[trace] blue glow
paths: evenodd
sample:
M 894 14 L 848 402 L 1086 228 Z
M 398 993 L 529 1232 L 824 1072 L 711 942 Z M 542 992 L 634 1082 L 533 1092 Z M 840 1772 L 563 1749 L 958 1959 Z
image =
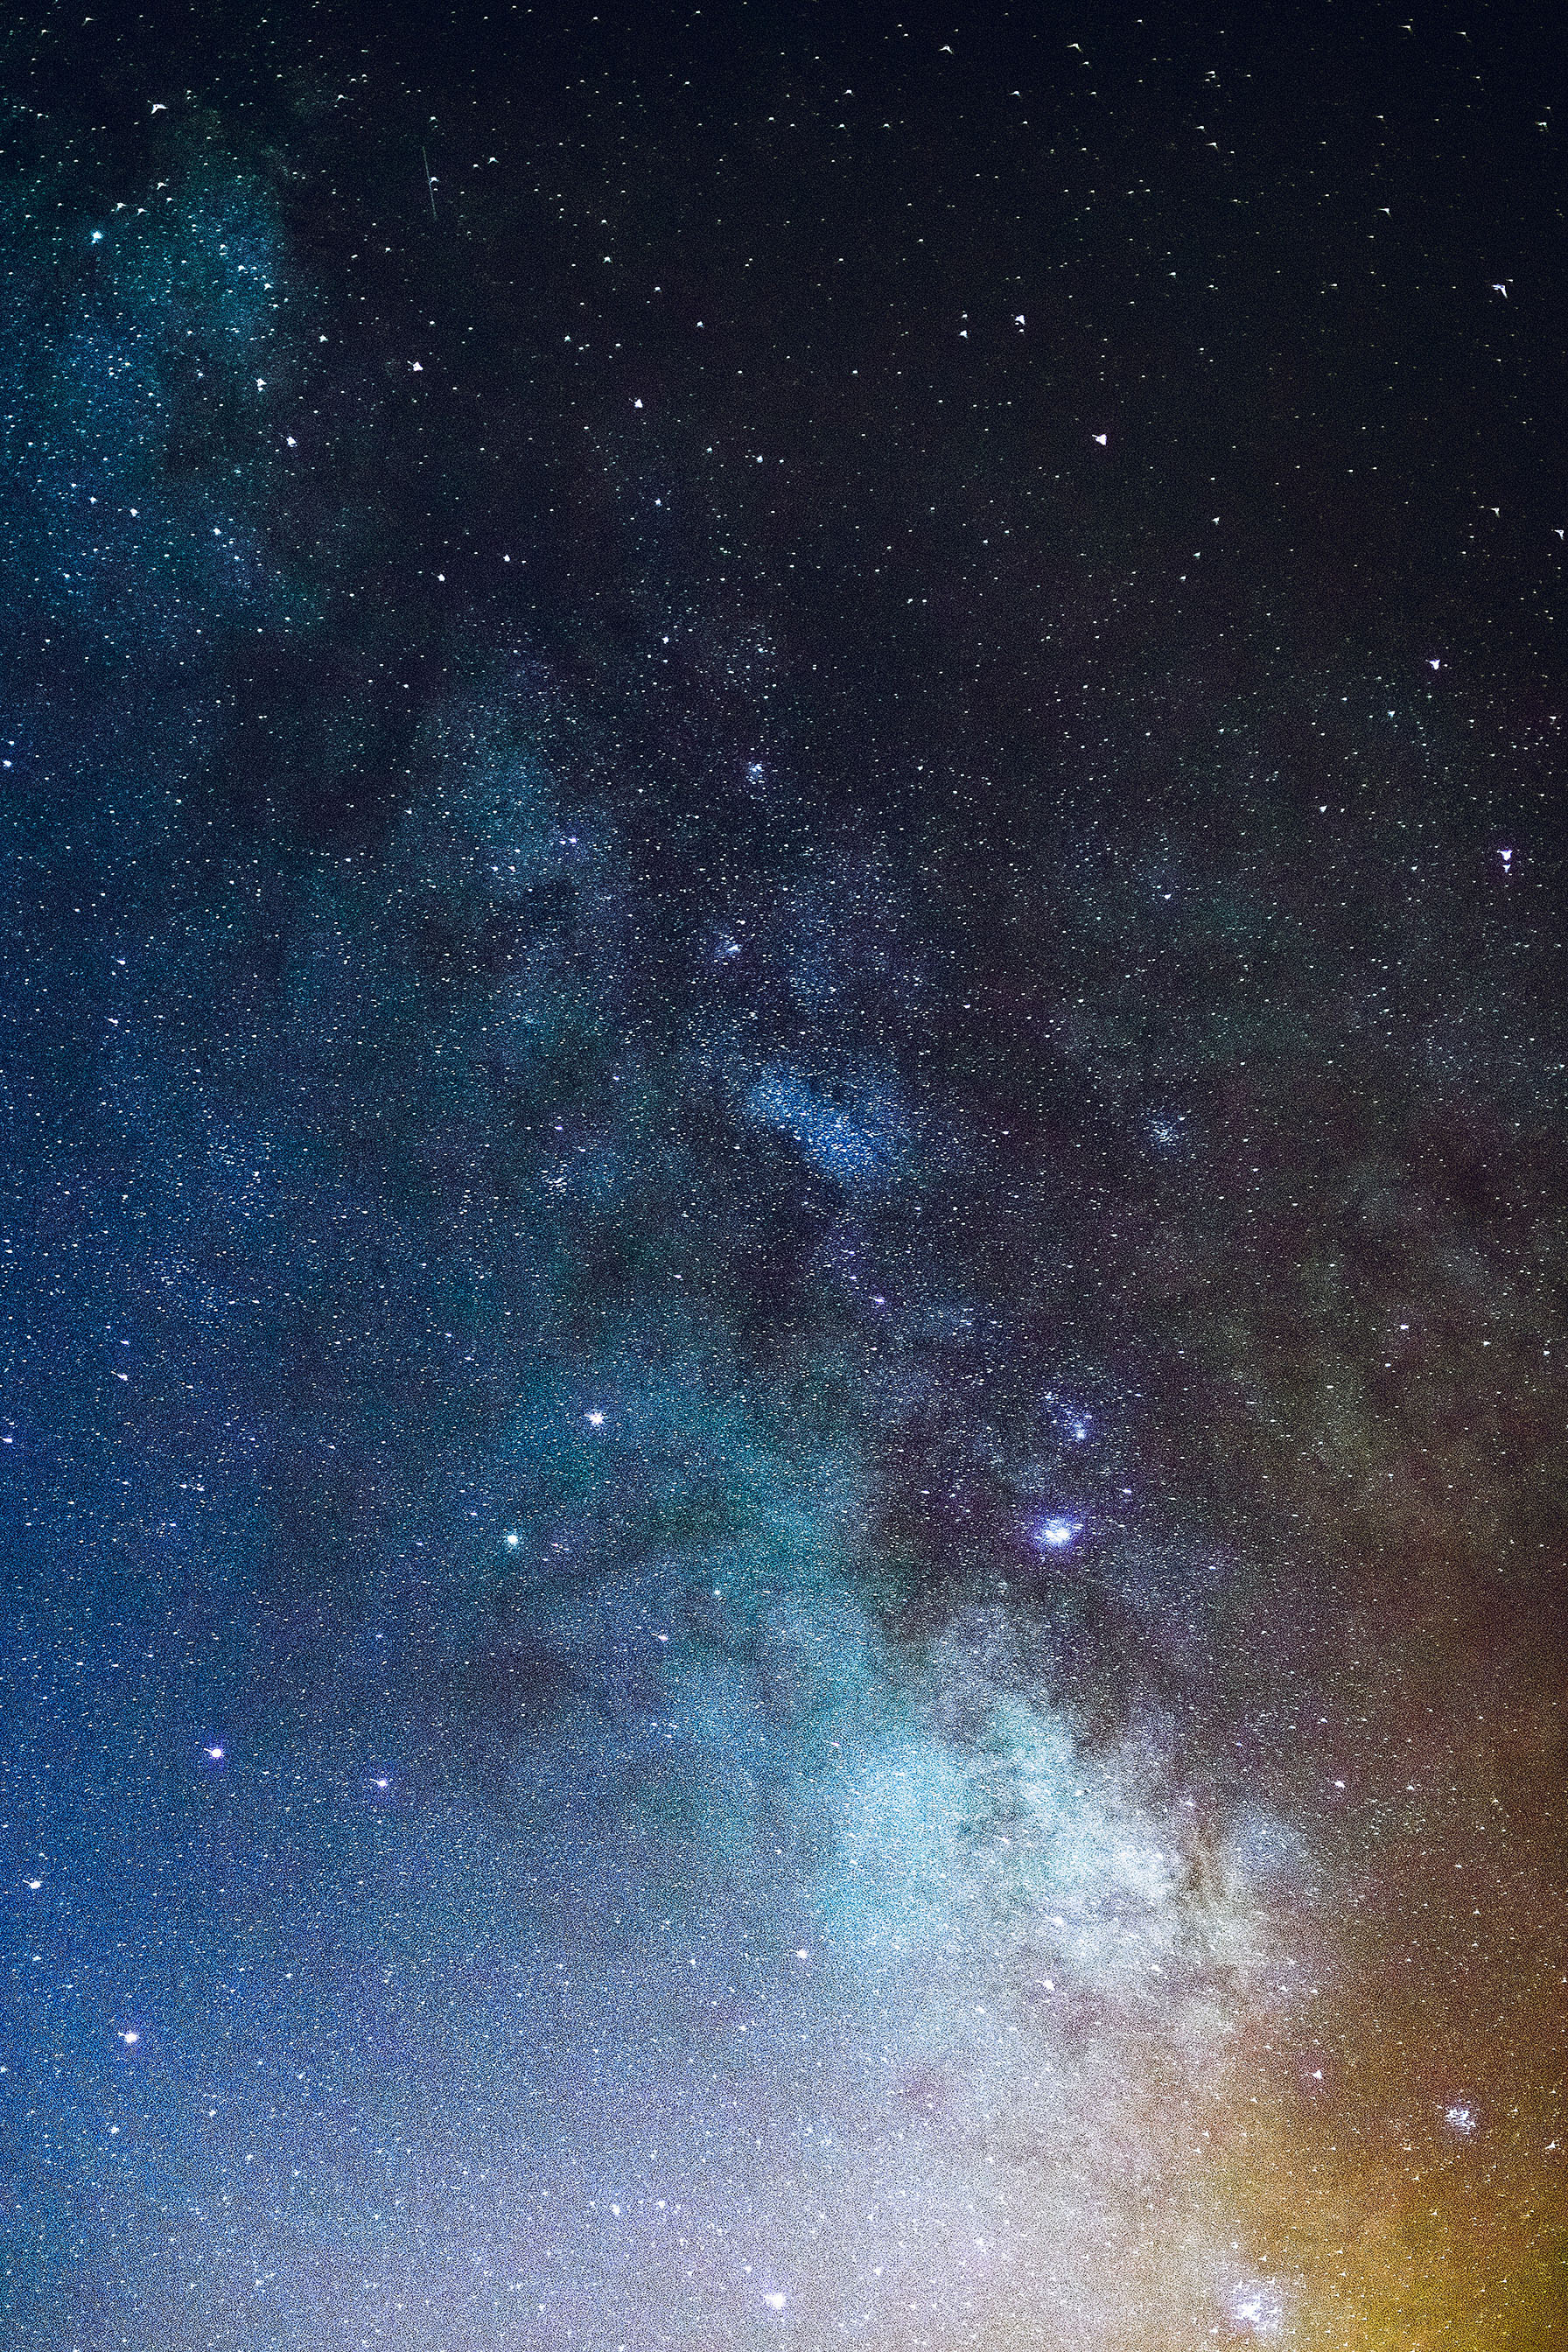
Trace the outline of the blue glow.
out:
M 1082 1523 L 1058 1516 L 1053 1516 L 1037 1524 L 1033 1533 L 1033 1540 L 1039 1549 L 1054 1551 L 1060 1551 L 1069 1548 L 1082 1531 Z
M 847 1188 L 859 1190 L 887 1174 L 900 1141 L 900 1118 L 887 1092 L 862 1088 L 851 1106 L 843 1106 L 812 1086 L 797 1070 L 779 1063 L 765 1069 L 745 1097 L 745 1109 L 752 1120 L 788 1136 L 813 1167 Z

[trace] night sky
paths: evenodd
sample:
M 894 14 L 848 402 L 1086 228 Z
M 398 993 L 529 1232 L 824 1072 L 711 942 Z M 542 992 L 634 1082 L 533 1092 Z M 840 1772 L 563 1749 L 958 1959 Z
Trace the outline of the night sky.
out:
M 1568 809 L 1567 35 L 1555 9 L 1289 0 L 1238 6 L 773 5 L 18 5 L 0 30 L 0 2339 L 10 2352 L 1536 2352 L 1568 2342 Z

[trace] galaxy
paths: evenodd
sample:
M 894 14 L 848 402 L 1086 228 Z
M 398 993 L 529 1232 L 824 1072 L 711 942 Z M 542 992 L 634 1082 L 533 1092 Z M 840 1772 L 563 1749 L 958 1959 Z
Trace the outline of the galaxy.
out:
M 1448 5 L 826 7 L 812 0 L 68 9 L 48 0 L 0 26 L 0 2340 L 17 2352 L 1540 2352 L 1568 2340 L 1568 824 L 1564 816 L 1568 57 L 1551 11 Z

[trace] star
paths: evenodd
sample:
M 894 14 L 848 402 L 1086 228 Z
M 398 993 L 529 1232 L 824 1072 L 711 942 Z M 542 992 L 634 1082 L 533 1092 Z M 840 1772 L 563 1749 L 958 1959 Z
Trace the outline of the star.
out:
M 1035 1531 L 1035 1540 L 1041 1548 L 1051 1550 L 1061 1550 L 1069 1547 L 1081 1530 L 1081 1524 L 1059 1516 L 1053 1516 L 1039 1524 Z
M 29 2117 L 29 2341 L 71 2344 L 96 2280 L 127 2280 L 191 2341 L 314 2342 L 322 2317 L 468 2347 L 506 2310 L 519 2342 L 1067 2343 L 1282 2352 L 1342 2307 L 1378 2329 L 1410 2221 L 1426 2335 L 1523 2319 L 1556 2197 L 1551 1884 L 1563 1566 L 1546 1534 L 1568 1318 L 1553 928 L 1537 905 L 1554 765 L 1549 492 L 1542 467 L 1495 467 L 1548 394 L 1532 338 L 1484 332 L 1468 273 L 1552 233 L 1551 173 L 1447 199 L 1475 84 L 1440 67 L 1413 119 L 1392 57 L 1317 45 L 1329 100 L 1300 169 L 1300 40 L 1264 25 L 1251 77 L 1095 23 L 1105 70 L 1038 118 L 1071 44 L 926 73 L 925 26 L 837 27 L 833 58 L 734 103 L 722 43 L 612 101 L 597 23 L 527 25 L 478 79 L 427 26 L 410 38 L 400 136 L 380 152 L 374 10 L 289 128 L 286 204 L 242 173 L 156 171 L 104 124 L 22 117 L 55 190 L 0 221 L 30 356 L 12 375 L 1 787 L 22 855 L 5 1066 L 19 1198 L 0 1245 L 21 1318 L 0 1412 L 8 1593 L 0 1653 L 26 1770 L 5 1806 L 14 1880 L 24 2027 L 0 2079 Z M 123 86 L 201 87 L 212 156 L 243 151 L 255 58 L 203 58 L 201 13 L 126 37 Z M 1405 693 L 1405 657 L 1428 625 L 1468 630 L 1440 703 Z M 1356 209 L 1394 151 L 1414 260 Z M 1078 433 L 1102 396 L 1130 425 L 1116 468 L 1086 475 Z M 1023 184 L 1049 194 L 1055 233 L 1018 239 Z

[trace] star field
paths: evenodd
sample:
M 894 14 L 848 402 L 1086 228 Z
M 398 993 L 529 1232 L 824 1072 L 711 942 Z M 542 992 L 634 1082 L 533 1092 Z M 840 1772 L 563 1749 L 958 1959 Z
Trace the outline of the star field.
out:
M 1563 989 L 1563 52 L 1553 26 L 1496 9 L 1037 10 L 404 8 L 287 4 L 266 12 L 31 9 L 0 32 L 0 822 L 4 834 L 0 1685 L 0 2336 L 21 2352 L 1547 2352 L 1568 2331 L 1563 1777 L 1568 1003 Z

